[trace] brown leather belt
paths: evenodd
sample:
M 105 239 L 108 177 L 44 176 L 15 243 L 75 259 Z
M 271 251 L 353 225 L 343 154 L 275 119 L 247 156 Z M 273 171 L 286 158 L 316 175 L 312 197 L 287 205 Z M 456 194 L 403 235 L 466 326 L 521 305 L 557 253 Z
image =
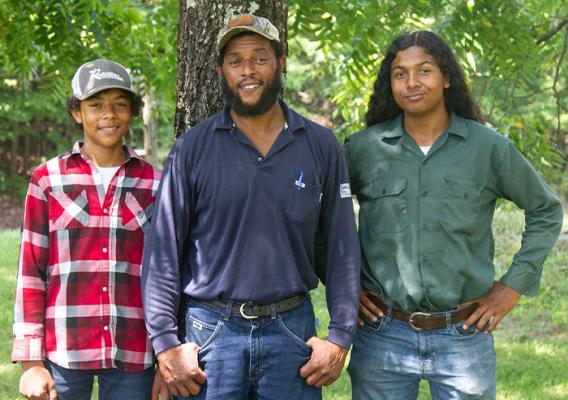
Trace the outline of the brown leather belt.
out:
M 416 331 L 440 329 L 447 327 L 448 323 L 456 323 L 467 318 L 473 314 L 475 310 L 479 307 L 479 303 L 475 302 L 460 308 L 445 312 L 436 312 L 432 313 L 418 312 L 414 312 L 410 313 L 392 308 L 391 313 L 392 317 L 398 320 L 408 323 L 410 327 Z M 383 303 L 378 296 L 369 293 L 367 296 L 386 316 L 388 311 L 388 306 Z
M 279 313 L 291 310 L 298 306 L 307 295 L 304 293 L 293 296 L 272 304 L 258 304 L 251 302 L 233 302 L 231 311 L 233 315 L 238 315 L 246 319 L 255 319 L 261 317 L 265 317 L 272 316 L 273 312 L 273 308 L 276 313 Z M 228 304 L 228 301 L 220 300 L 205 301 L 219 308 L 226 308 Z

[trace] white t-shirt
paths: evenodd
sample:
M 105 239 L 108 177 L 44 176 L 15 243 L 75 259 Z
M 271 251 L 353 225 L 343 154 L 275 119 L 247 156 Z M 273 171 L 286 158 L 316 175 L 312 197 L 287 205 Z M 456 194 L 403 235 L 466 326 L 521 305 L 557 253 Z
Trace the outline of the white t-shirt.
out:
M 421 150 L 424 154 L 425 155 L 427 155 L 430 150 L 432 146 L 431 145 L 429 146 L 419 146 Z
M 110 183 L 114 175 L 120 167 L 121 166 L 116 166 L 112 167 L 97 167 L 101 176 L 104 187 L 105 193 L 107 192 Z

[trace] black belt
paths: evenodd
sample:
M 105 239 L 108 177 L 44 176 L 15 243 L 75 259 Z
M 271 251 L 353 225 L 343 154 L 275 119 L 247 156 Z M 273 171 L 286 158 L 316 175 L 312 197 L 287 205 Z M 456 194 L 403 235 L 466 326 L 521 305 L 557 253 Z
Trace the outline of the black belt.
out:
M 231 311 L 233 315 L 238 315 L 246 319 L 255 319 L 259 317 L 267 317 L 273 315 L 273 308 L 276 313 L 288 311 L 296 308 L 307 295 L 305 293 L 293 296 L 272 304 L 259 304 L 252 302 L 233 302 Z M 228 301 L 220 300 L 211 300 L 203 302 L 213 305 L 218 308 L 226 308 L 228 304 Z

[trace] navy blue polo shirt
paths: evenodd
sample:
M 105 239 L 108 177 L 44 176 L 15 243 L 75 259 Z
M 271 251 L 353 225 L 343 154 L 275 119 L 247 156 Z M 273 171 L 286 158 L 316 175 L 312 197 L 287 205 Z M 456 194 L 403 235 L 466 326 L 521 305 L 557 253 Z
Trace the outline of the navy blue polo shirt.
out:
M 192 297 L 205 300 L 224 299 L 269 304 L 315 288 L 319 284 L 314 265 L 314 241 L 318 228 L 322 234 L 326 250 L 325 276 L 328 306 L 330 313 L 329 340 L 343 347 L 348 347 L 352 340 L 356 325 L 359 283 L 359 249 L 346 164 L 342 149 L 331 131 L 302 117 L 280 102 L 287 123 L 265 158 L 232 122 L 227 107 L 190 130 L 178 139 L 168 157 L 154 206 L 151 228 L 146 238 L 142 273 L 143 297 L 148 330 L 156 353 L 178 345 L 176 312 L 181 291 Z

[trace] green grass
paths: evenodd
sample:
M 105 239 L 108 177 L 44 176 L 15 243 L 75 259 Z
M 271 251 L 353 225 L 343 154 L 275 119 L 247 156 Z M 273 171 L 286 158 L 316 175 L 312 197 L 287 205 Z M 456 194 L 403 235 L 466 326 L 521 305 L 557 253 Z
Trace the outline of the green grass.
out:
M 14 230 L 0 232 L 0 399 L 5 400 L 20 399 L 18 388 L 19 382 L 20 370 L 20 366 L 11 363 L 13 309 L 19 245 L 19 232 Z
M 495 333 L 498 362 L 497 373 L 498 381 L 497 400 L 559 400 L 568 398 L 568 284 L 568 244 L 561 242 L 552 251 L 544 267 L 540 295 L 535 298 L 523 297 L 520 303 L 502 323 Z M 18 399 L 19 366 L 10 363 L 12 314 L 19 236 L 18 231 L 5 231 L 0 233 L 0 400 Z M 513 255 L 518 248 L 524 224 L 522 213 L 505 208 L 496 213 L 494 227 L 496 242 L 496 265 L 499 277 L 509 264 Z M 323 400 L 351 400 L 351 389 L 348 374 L 344 371 L 339 380 L 329 387 L 324 388 Z M 320 287 L 312 293 L 318 324 L 319 335 L 325 338 L 329 320 L 325 303 L 324 289 Z M 430 399 L 427 384 L 423 382 L 420 388 L 419 400 Z

